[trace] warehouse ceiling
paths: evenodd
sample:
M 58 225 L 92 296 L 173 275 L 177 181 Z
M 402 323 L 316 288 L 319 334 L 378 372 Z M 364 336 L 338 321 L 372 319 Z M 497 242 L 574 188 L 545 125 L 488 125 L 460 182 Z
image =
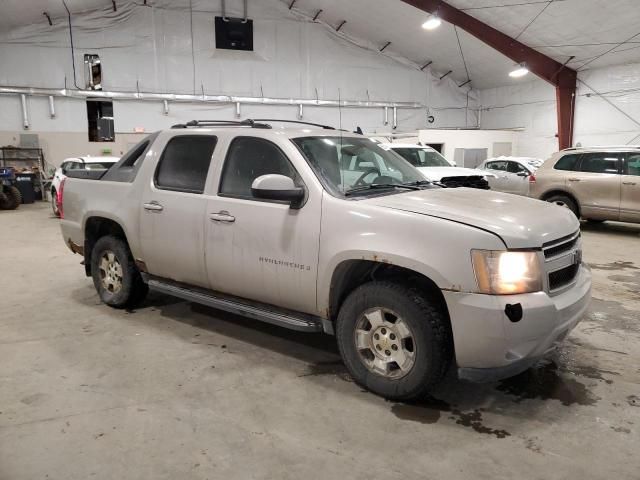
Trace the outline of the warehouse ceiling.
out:
M 449 0 L 448 3 L 529 46 L 577 70 L 589 69 L 628 63 L 640 63 L 640 8 L 637 0 Z M 340 29 L 341 34 L 364 41 L 373 48 L 381 48 L 389 42 L 384 54 L 400 57 L 420 66 L 433 61 L 430 67 L 436 75 L 448 74 L 460 85 L 471 79 L 472 88 L 480 89 L 520 83 L 524 80 L 511 79 L 507 73 L 515 68 L 513 62 L 462 30 L 444 22 L 439 28 L 428 32 L 420 26 L 429 15 L 399 0 L 295 0 L 290 13 L 311 19 L 321 10 L 318 20 L 334 28 L 346 21 Z M 52 19 L 67 16 L 63 0 L 3 0 L 0 9 L 0 30 L 47 21 L 42 12 L 47 12 Z M 85 11 L 112 8 L 113 0 L 64 0 L 72 14 L 79 14 Z M 214 12 L 219 10 L 219 1 L 196 2 Z M 294 0 L 272 0 L 285 13 Z M 189 0 L 170 1 L 171 8 L 189 8 Z M 241 8 L 242 0 L 227 0 L 227 8 L 235 11 Z M 167 5 L 167 0 L 147 0 L 147 5 Z M 115 5 L 131 2 L 123 0 L 116 0 Z M 135 0 L 135 4 L 143 4 L 145 0 Z

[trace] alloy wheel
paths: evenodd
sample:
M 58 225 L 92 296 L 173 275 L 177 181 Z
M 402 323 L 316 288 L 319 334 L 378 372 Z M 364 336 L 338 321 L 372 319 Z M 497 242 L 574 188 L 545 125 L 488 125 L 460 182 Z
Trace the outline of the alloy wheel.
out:
M 368 370 L 390 379 L 398 379 L 407 375 L 415 363 L 416 355 L 416 345 L 413 334 L 408 325 L 397 313 L 385 308 L 373 308 L 364 312 L 357 322 L 354 337 L 355 346 L 361 360 Z

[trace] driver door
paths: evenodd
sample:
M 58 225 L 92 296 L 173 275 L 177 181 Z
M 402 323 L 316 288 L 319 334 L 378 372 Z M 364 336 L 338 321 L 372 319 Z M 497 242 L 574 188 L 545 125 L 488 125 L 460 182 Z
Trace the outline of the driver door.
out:
M 507 192 L 524 196 L 528 196 L 529 192 L 529 177 L 531 173 L 524 166 L 517 162 L 512 161 L 508 161 L 506 182 L 507 184 Z
M 268 174 L 279 174 L 291 177 L 297 186 L 305 186 L 300 176 L 287 156 L 274 142 L 258 137 L 238 136 L 231 141 L 225 158 L 217 193 L 209 197 L 206 208 L 205 245 L 205 259 L 210 287 L 214 290 L 231 295 L 308 313 L 316 313 L 316 288 L 321 212 L 321 195 L 305 187 L 307 197 L 300 209 L 293 209 L 287 202 L 258 199 L 252 196 L 251 185 L 257 177 Z

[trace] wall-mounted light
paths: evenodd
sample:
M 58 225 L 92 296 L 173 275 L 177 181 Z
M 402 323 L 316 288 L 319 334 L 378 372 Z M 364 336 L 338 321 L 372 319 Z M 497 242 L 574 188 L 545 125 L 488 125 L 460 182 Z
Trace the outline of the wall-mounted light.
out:
M 441 25 L 442 21 L 441 20 L 437 15 L 438 14 L 433 14 L 422 24 L 422 28 L 428 30 L 432 30 L 437 28 Z
M 515 69 L 509 73 L 509 76 L 513 78 L 519 78 L 524 76 L 528 74 L 529 70 L 528 69 L 524 63 L 518 65 L 516 69 Z

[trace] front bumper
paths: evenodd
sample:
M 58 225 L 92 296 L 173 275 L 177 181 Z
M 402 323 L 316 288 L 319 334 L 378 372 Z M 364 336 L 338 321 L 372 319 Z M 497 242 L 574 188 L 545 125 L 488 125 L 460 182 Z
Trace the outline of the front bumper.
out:
M 551 296 L 544 292 L 515 295 L 490 295 L 442 291 L 450 313 L 459 377 L 473 381 L 490 381 L 515 375 L 525 370 L 556 347 L 580 321 L 589 304 L 591 296 L 591 273 L 586 265 L 582 264 L 572 287 L 560 294 Z M 519 321 L 513 323 L 505 313 L 506 304 L 518 304 L 522 305 L 523 315 Z

